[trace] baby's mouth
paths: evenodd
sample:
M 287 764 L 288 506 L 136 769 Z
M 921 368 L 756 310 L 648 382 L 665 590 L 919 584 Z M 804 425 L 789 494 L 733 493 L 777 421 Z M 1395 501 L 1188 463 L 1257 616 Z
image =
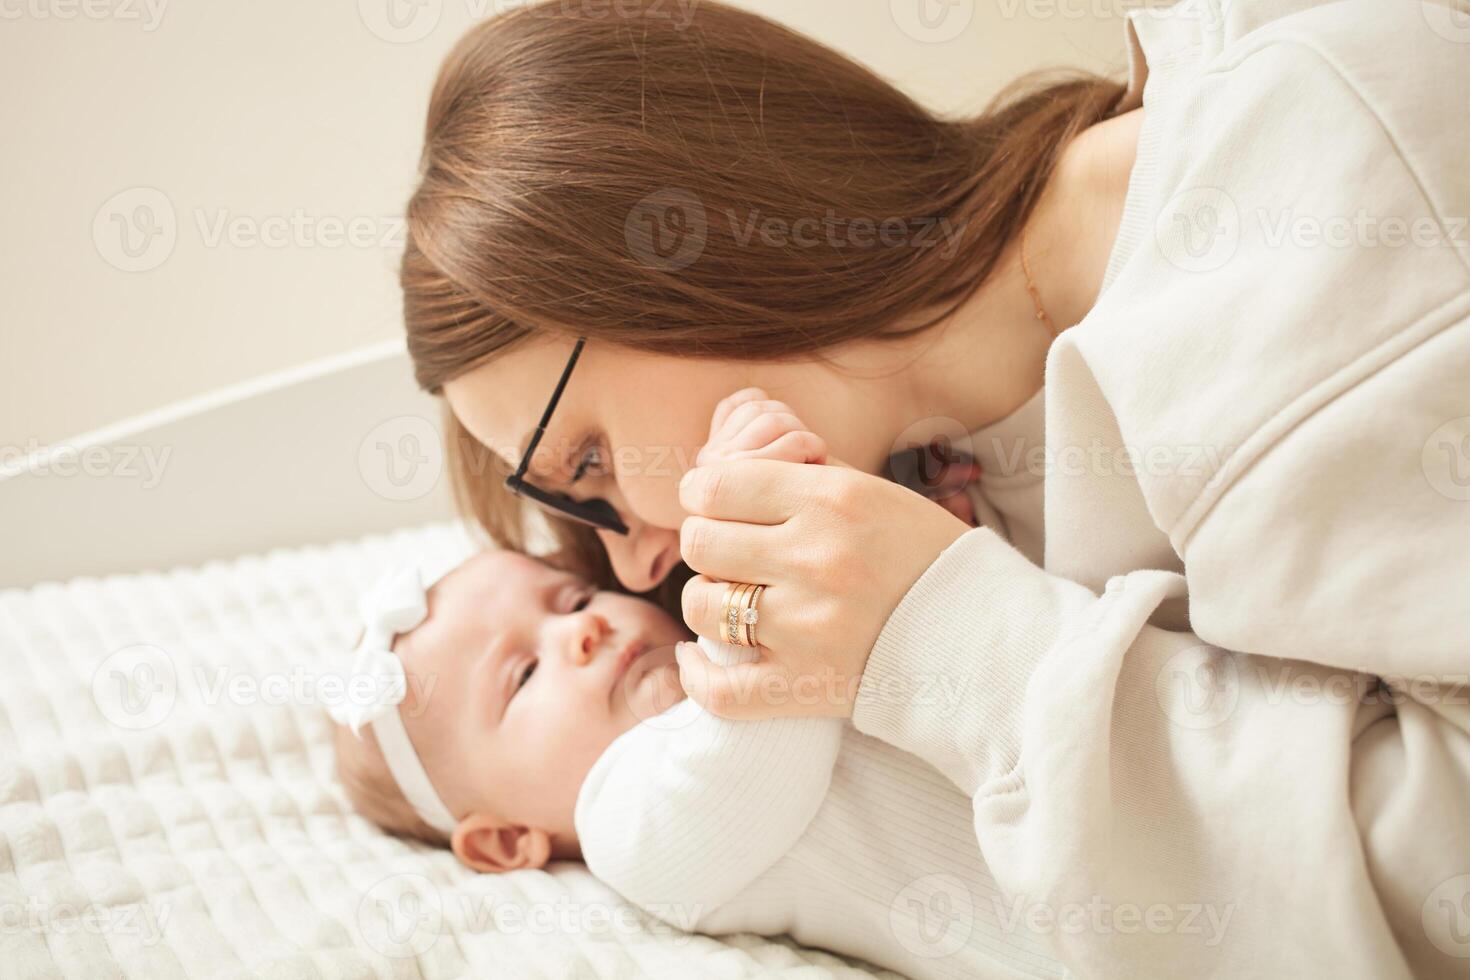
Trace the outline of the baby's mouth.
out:
M 619 654 L 614 668 L 613 683 L 614 690 L 623 681 L 635 660 L 645 652 L 645 646 L 639 639 L 633 639 Z

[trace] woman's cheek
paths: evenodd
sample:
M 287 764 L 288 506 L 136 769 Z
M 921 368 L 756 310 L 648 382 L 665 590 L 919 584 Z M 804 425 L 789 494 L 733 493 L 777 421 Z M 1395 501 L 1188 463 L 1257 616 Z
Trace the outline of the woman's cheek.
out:
M 671 467 L 668 474 L 646 474 L 623 477 L 620 481 L 625 499 L 630 509 L 643 523 L 654 527 L 677 531 L 687 516 L 679 502 L 678 491 L 678 480 L 683 471 L 673 472 Z

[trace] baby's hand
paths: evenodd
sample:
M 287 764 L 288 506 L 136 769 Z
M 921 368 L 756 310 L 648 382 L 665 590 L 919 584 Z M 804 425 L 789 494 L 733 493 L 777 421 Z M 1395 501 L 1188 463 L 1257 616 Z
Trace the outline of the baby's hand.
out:
M 709 438 L 696 457 L 695 466 L 701 466 L 729 459 L 756 458 L 820 464 L 827 462 L 827 448 L 823 439 L 806 428 L 787 405 L 769 398 L 763 389 L 751 387 L 736 392 L 720 402 L 713 413 Z
M 978 481 L 981 471 L 979 465 L 972 461 L 958 464 L 960 468 L 956 479 L 961 489 L 951 495 L 939 498 L 936 502 L 968 524 L 973 527 L 979 526 L 973 502 L 962 488 L 966 484 Z
M 805 427 L 785 403 L 769 399 L 763 388 L 751 387 L 736 392 L 719 403 L 713 414 L 709 439 L 696 456 L 695 465 L 701 466 L 727 459 L 746 458 L 777 459 L 790 462 L 847 465 L 834 458 L 829 458 L 825 441 Z M 951 491 L 947 496 L 930 496 L 941 506 L 972 526 L 978 525 L 972 501 L 963 491 L 963 486 L 979 478 L 979 466 L 966 458 L 944 472 L 940 483 Z
M 912 447 L 893 453 L 888 460 L 888 477 L 934 501 L 971 526 L 978 526 L 974 503 L 965 491 L 966 486 L 979 480 L 981 473 L 980 465 L 969 452 L 955 452 L 946 441 L 937 440 L 928 445 Z

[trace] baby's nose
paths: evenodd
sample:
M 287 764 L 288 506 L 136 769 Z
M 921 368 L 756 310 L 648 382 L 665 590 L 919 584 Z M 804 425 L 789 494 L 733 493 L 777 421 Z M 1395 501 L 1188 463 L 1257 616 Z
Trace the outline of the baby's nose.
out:
M 584 666 L 592 662 L 609 630 L 606 620 L 596 613 L 584 612 L 580 617 L 573 632 L 570 652 L 574 663 L 579 666 Z

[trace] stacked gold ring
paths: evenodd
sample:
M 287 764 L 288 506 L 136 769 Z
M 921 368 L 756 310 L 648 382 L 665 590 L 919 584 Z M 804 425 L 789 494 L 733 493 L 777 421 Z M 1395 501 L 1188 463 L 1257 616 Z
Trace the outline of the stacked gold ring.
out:
M 759 617 L 757 602 L 766 585 L 732 582 L 727 585 L 721 609 L 721 630 L 724 641 L 732 645 L 751 647 L 757 646 L 756 627 Z

